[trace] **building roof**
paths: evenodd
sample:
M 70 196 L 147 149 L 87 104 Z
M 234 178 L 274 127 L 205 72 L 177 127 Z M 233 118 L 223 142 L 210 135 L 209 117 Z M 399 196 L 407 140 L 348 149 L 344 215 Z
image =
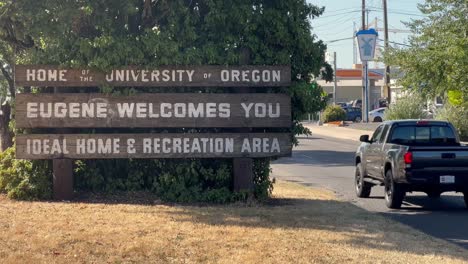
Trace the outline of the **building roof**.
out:
M 353 80 L 358 80 L 362 79 L 362 70 L 360 69 L 337 69 L 336 74 L 338 80 L 340 79 L 344 80 L 348 79 Z M 369 78 L 372 79 L 382 79 L 384 78 L 384 74 L 383 69 L 369 69 Z

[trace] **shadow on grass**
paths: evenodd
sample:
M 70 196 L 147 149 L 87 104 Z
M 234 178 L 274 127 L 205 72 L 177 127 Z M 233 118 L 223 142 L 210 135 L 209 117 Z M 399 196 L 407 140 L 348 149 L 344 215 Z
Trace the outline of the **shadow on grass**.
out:
M 273 198 L 262 204 L 254 204 L 249 206 L 244 204 L 214 205 L 193 204 L 183 205 L 160 202 L 155 195 L 143 192 L 119 193 L 111 195 L 93 194 L 82 195 L 73 201 L 77 203 L 122 204 L 149 206 L 162 204 L 169 205 L 177 210 L 158 209 L 149 214 L 165 213 L 169 214 L 174 221 L 193 223 L 200 223 L 213 226 L 298 230 L 323 230 L 344 235 L 346 241 L 342 242 L 357 248 L 413 253 L 419 255 L 446 255 L 456 258 L 467 254 L 466 250 L 459 248 L 451 250 L 432 244 L 426 244 L 427 238 L 411 233 L 410 227 L 417 229 L 423 221 L 432 221 L 434 226 L 433 232 L 421 231 L 447 240 L 466 248 L 465 242 L 468 237 L 468 229 L 464 230 L 468 215 L 464 210 L 458 210 L 453 221 L 448 222 L 446 216 L 423 209 L 406 209 L 379 214 L 373 214 L 348 202 L 332 200 L 323 200 L 288 198 Z M 451 234 L 437 233 L 437 229 L 444 230 L 446 224 L 460 230 L 456 235 Z M 413 197 L 408 197 L 407 203 L 422 202 L 426 197 Z M 387 217 L 404 224 L 411 227 L 402 226 L 390 221 Z M 426 210 L 423 214 L 415 211 Z
M 201 223 L 214 226 L 237 226 L 249 228 L 323 230 L 341 233 L 347 237 L 345 243 L 357 248 L 414 253 L 418 255 L 434 254 L 439 255 L 448 255 L 447 251 L 436 246 L 431 246 L 422 241 L 418 241 L 424 237 L 412 234 L 409 227 L 399 225 L 381 216 L 370 213 L 350 203 L 330 200 L 293 199 L 278 198 L 270 200 L 266 205 L 254 207 L 230 206 L 224 207 L 218 206 L 202 207 L 182 206 L 180 211 L 168 213 L 173 214 L 176 221 Z M 459 258 L 468 252 L 463 249 L 455 247 L 452 257 Z

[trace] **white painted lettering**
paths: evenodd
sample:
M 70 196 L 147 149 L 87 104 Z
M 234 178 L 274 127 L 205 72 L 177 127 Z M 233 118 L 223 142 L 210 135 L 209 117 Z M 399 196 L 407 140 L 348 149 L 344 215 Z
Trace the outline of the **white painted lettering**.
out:
M 219 117 L 224 118 L 229 118 L 230 116 L 230 104 L 228 103 L 220 103 L 219 106 Z
M 34 81 L 36 80 L 35 76 L 36 78 L 36 70 L 32 69 L 27 69 L 26 76 L 27 81 Z
M 79 118 L 80 116 L 80 103 L 70 103 L 69 106 L 69 117 L 72 118 Z
M 143 153 L 146 154 L 152 153 L 152 143 L 150 138 L 144 138 L 143 141 Z
M 186 104 L 182 103 L 178 103 L 174 104 L 174 116 L 177 118 L 182 118 L 186 117 Z
M 147 107 L 146 103 L 136 103 L 136 117 L 139 118 L 146 118 L 147 116 Z
M 280 149 L 279 142 L 277 138 L 273 138 L 272 144 L 270 152 L 273 152 L 271 153 L 275 152 L 280 153 Z
M 98 118 L 107 118 L 107 103 L 97 103 L 96 116 Z
M 281 80 L 281 72 L 278 70 L 274 71 L 272 71 L 273 82 L 280 82 Z
M 28 102 L 27 105 L 27 118 L 37 118 L 38 116 L 38 103 Z
M 191 82 L 193 81 L 193 76 L 195 71 L 193 70 L 187 70 L 186 73 L 187 71 L 188 81 Z
M 246 153 L 244 152 L 250 153 L 252 152 L 249 140 L 250 139 L 246 138 L 243 141 L 242 147 L 241 149 L 241 153 Z
M 245 117 L 248 118 L 250 117 L 250 111 L 254 104 L 255 103 L 249 103 L 248 105 L 245 103 L 241 103 L 241 105 L 245 112 Z
M 166 111 L 166 109 L 168 110 L 172 109 L 172 104 L 166 103 L 161 103 L 160 107 L 161 109 L 161 111 L 160 116 L 165 118 L 169 118 L 172 117 L 172 112 L 168 111 Z
M 117 107 L 118 113 L 120 118 L 130 118 L 133 116 L 134 104 L 135 103 L 117 103 Z

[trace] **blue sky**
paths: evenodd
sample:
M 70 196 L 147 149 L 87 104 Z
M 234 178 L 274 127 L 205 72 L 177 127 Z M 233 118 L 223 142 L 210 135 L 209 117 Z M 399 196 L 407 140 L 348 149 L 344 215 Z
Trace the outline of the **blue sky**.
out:
M 330 43 L 329 41 L 352 37 L 353 33 L 353 21 L 356 25 L 357 29 L 361 24 L 361 0 L 308 0 L 306 1 L 318 6 L 325 6 L 325 11 L 322 16 L 311 21 L 313 27 L 312 32 L 317 35 L 320 40 L 327 41 L 328 51 L 333 52 L 337 52 L 337 68 L 350 68 L 353 63 L 353 40 L 349 39 Z M 417 7 L 417 3 L 422 4 L 425 0 L 387 0 L 388 18 L 389 29 L 410 30 L 401 22 L 423 18 L 423 16 Z M 383 28 L 383 19 L 382 0 L 366 0 L 366 5 L 369 9 L 368 16 L 370 22 L 374 23 L 376 17 L 377 19 L 379 28 Z M 407 40 L 411 33 L 397 33 L 389 32 L 389 40 L 393 42 L 402 43 L 407 43 Z M 379 39 L 383 39 L 383 32 L 379 31 Z M 357 52 L 357 59 L 359 64 L 359 55 Z M 383 46 L 383 41 L 377 44 Z M 370 67 L 373 67 L 373 62 Z

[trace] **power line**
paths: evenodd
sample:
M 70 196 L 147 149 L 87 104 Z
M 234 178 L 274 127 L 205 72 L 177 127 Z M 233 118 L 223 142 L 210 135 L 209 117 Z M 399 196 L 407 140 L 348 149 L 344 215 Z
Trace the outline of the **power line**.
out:
M 326 43 L 331 43 L 347 40 L 355 38 L 353 37 L 348 37 L 349 38 L 334 39 L 336 40 L 323 41 Z
M 404 12 L 394 11 L 390 11 L 389 9 L 388 13 L 404 15 L 415 16 L 426 17 L 426 15 L 413 13 Z M 378 8 L 372 7 L 374 8 L 370 8 L 367 10 L 374 11 L 381 11 L 384 9 Z
M 339 29 L 337 30 L 343 29 L 343 26 L 348 27 L 352 26 L 352 23 L 348 23 L 348 22 L 352 22 L 359 18 L 356 16 L 350 16 L 348 17 L 344 17 L 332 22 L 328 23 L 322 23 L 319 25 L 312 25 L 313 29 L 317 32 L 330 32 L 330 27 L 334 30 Z
M 342 23 L 348 20 L 354 19 L 353 18 L 353 16 L 348 14 L 349 15 L 346 15 L 333 21 L 325 22 L 321 23 L 317 25 L 314 25 L 311 21 L 311 24 L 313 28 L 317 28 L 325 26 L 330 27 L 328 26 L 333 25 L 338 23 Z
M 315 20 L 320 19 L 326 18 L 333 17 L 341 15 L 353 13 L 358 12 L 360 12 L 360 10 L 354 10 L 352 11 L 344 12 L 330 15 L 326 16 L 320 16 L 316 18 L 315 19 Z
M 412 47 L 412 46 L 407 44 L 395 42 L 393 41 L 387 41 L 390 43 L 394 44 L 408 47 Z M 383 39 L 379 39 L 377 40 L 384 41 Z
M 329 11 L 328 12 L 325 6 L 325 12 L 323 12 L 327 14 L 330 13 L 334 13 L 347 10 L 352 10 L 360 8 L 356 6 L 357 7 L 352 7 L 340 9 Z

